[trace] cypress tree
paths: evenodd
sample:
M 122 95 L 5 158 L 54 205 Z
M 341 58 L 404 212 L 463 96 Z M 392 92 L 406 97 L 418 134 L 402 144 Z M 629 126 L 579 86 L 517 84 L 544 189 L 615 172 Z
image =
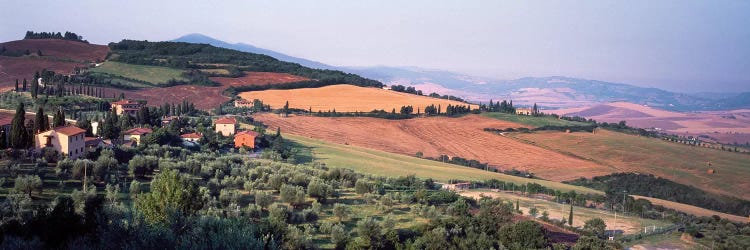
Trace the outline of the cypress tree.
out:
M 18 92 L 19 92 L 19 83 L 18 79 L 16 79 L 15 84 L 15 91 Z
M 22 91 L 26 92 L 27 90 L 27 80 L 24 78 L 23 80 Z
M 6 149 L 8 147 L 7 142 L 7 137 L 6 132 L 7 131 L 3 130 L 1 131 L 0 132 L 0 149 Z
M 573 224 L 573 206 L 571 201 L 569 216 L 568 221 L 568 223 L 571 227 Z
M 516 211 L 520 211 L 520 207 L 519 200 L 517 200 L 516 203 L 516 208 L 515 206 Z
M 48 130 L 48 123 L 46 123 L 47 120 L 42 107 L 40 106 L 37 111 L 35 118 L 33 133 L 35 134 L 38 133 Z
M 25 109 L 24 105 L 21 101 L 17 107 L 16 113 L 12 121 L 10 139 L 10 146 L 13 148 L 20 149 L 24 148 L 28 145 L 26 129 L 25 124 Z

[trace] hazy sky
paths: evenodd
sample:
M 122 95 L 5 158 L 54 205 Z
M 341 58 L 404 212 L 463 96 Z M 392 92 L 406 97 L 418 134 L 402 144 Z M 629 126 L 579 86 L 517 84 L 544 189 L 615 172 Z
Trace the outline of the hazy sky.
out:
M 73 31 L 96 43 L 106 43 L 123 39 L 170 40 L 189 33 L 200 33 L 230 42 L 242 42 L 292 55 L 335 65 L 356 66 L 386 65 L 391 66 L 414 66 L 450 70 L 503 79 L 531 76 L 560 75 L 626 83 L 684 92 L 703 91 L 750 91 L 750 1 L 601 1 L 497 1 L 363 1 L 353 0 L 331 1 L 200 1 L 189 4 L 184 1 L 24 1 L 4 0 L 0 9 L 0 41 L 20 39 L 26 30 L 45 31 Z

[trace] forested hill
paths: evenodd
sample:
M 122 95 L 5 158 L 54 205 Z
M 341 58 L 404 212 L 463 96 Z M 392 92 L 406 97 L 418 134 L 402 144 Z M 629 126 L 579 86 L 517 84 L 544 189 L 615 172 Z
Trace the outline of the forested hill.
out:
M 269 72 L 287 73 L 305 77 L 328 83 L 345 83 L 359 86 L 376 87 L 382 87 L 383 83 L 357 75 L 335 70 L 313 69 L 294 63 L 281 61 L 266 55 L 251 53 L 216 47 L 206 44 L 198 44 L 179 42 L 157 42 L 126 40 L 108 44 L 113 54 L 109 60 L 134 64 L 163 66 L 184 69 L 212 69 L 223 68 L 240 75 L 242 71 Z

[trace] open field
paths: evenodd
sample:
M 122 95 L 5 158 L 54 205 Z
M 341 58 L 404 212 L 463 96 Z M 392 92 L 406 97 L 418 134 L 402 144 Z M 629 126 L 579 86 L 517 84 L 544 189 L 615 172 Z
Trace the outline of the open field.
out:
M 244 81 L 222 83 L 222 85 L 215 87 L 191 85 L 182 85 L 160 88 L 153 88 L 134 90 L 125 90 L 110 88 L 105 89 L 105 96 L 119 96 L 120 93 L 124 93 L 127 98 L 142 100 L 146 100 L 150 106 L 154 106 L 161 105 L 165 103 L 178 103 L 185 99 L 194 103 L 198 109 L 209 110 L 217 107 L 231 98 L 223 95 L 223 91 L 231 86 L 241 86 L 245 84 L 264 84 L 283 83 L 297 80 L 292 75 L 284 73 L 258 72 L 247 72 L 247 76 L 243 77 Z
M 440 105 L 443 113 L 448 105 L 468 105 L 461 102 L 416 95 L 375 88 L 360 87 L 352 85 L 341 84 L 315 88 L 309 88 L 286 90 L 271 90 L 244 92 L 238 95 L 247 100 L 259 99 L 273 108 L 281 108 L 288 100 L 290 108 L 302 109 L 305 110 L 312 109 L 313 112 L 335 110 L 339 112 L 369 112 L 373 110 L 379 110 L 392 111 L 394 108 L 398 113 L 402 106 L 406 106 L 410 105 L 414 107 L 415 113 L 418 109 L 423 111 L 426 106 L 433 104 L 437 106 Z M 472 108 L 476 108 L 476 105 L 471 105 Z
M 617 169 L 620 172 L 636 172 L 652 174 L 680 183 L 697 187 L 712 192 L 720 193 L 745 199 L 750 199 L 750 193 L 741 191 L 750 189 L 750 155 L 736 153 L 672 143 L 653 138 L 636 136 L 603 130 L 598 130 L 596 134 L 588 133 L 577 133 L 541 132 L 528 134 L 516 133 L 509 135 L 531 145 L 535 145 L 567 155 L 584 159 Z M 717 172 L 713 174 L 707 174 L 709 161 Z
M 217 82 L 227 87 L 234 86 L 246 86 L 265 85 L 277 83 L 283 83 L 305 81 L 310 79 L 303 77 L 298 76 L 285 73 L 257 72 L 245 72 L 245 76 L 235 78 L 225 77 L 210 77 L 209 79 L 215 82 Z
M 510 114 L 506 113 L 494 112 L 485 112 L 480 115 L 491 118 L 513 122 L 530 126 L 534 127 L 551 126 L 576 126 L 589 125 L 589 124 L 578 122 L 564 120 L 546 116 L 547 117 L 538 117 L 523 115 Z
M 51 71 L 62 74 L 70 74 L 74 71 L 76 67 L 85 67 L 86 64 L 74 62 L 52 60 L 36 57 L 12 57 L 0 56 L 0 88 L 15 86 L 15 80 L 18 79 L 20 84 L 24 78 L 29 82 L 34 80 L 33 79 L 35 72 L 40 72 L 45 69 Z
M 578 227 L 583 227 L 585 221 L 594 218 L 600 218 L 604 220 L 607 225 L 607 230 L 620 230 L 627 234 L 631 234 L 641 232 L 644 226 L 654 226 L 661 227 L 668 226 L 670 223 L 654 220 L 640 218 L 636 216 L 623 216 L 618 213 L 617 218 L 615 222 L 614 214 L 608 211 L 575 206 L 573 210 L 574 212 L 573 226 Z M 479 199 L 481 195 L 511 201 L 519 200 L 519 206 L 524 215 L 529 215 L 529 210 L 533 207 L 538 208 L 538 216 L 541 216 L 543 211 L 548 211 L 550 219 L 555 219 L 559 220 L 563 218 L 567 219 L 569 215 L 570 207 L 567 205 L 532 197 L 528 197 L 507 192 L 494 192 L 490 190 L 467 190 L 459 193 L 460 195 Z
M 456 156 L 488 163 L 492 167 L 504 170 L 516 169 L 529 171 L 542 178 L 555 181 L 571 180 L 582 177 L 592 177 L 617 172 L 616 169 L 527 144 L 510 138 L 483 131 L 483 128 L 491 127 L 495 128 L 522 127 L 523 125 L 484 117 L 477 115 L 468 115 L 456 118 L 442 117 L 432 117 L 401 120 L 389 120 L 373 118 L 353 117 L 329 118 L 324 117 L 294 116 L 283 118 L 273 114 L 259 114 L 254 117 L 274 130 L 280 126 L 282 133 L 294 134 L 341 144 L 349 144 L 389 152 L 412 156 L 421 151 L 425 157 L 437 158 L 441 155 Z
M 19 40 L 2 43 L 0 43 L 0 47 L 4 47 L 9 50 L 18 51 L 22 51 L 29 50 L 33 55 L 39 50 L 41 50 L 43 57 L 51 57 L 54 59 L 62 59 L 71 60 L 79 62 L 90 62 L 103 61 L 109 51 L 109 47 L 105 45 L 90 44 L 79 42 L 56 39 L 30 39 L 26 40 Z
M 313 158 L 317 161 L 325 163 L 329 167 L 338 167 L 351 169 L 359 172 L 382 176 L 398 177 L 412 174 L 422 178 L 432 178 L 438 181 L 445 182 L 451 179 L 470 180 L 481 180 L 496 179 L 517 184 L 536 183 L 551 188 L 567 191 L 573 190 L 580 193 L 602 193 L 592 189 L 555 182 L 535 179 L 531 179 L 497 173 L 424 159 L 385 152 L 356 146 L 333 143 L 306 137 L 292 135 L 282 132 L 282 136 L 308 148 L 312 153 Z
M 710 216 L 717 215 L 723 218 L 742 223 L 750 223 L 750 218 L 734 215 L 719 212 L 690 205 L 650 197 L 631 195 L 636 199 L 644 199 L 649 200 L 652 204 L 661 206 L 697 216 Z
M 658 128 L 666 132 L 680 135 L 691 136 L 706 135 L 719 142 L 726 143 L 732 143 L 736 142 L 743 144 L 750 141 L 750 110 L 706 111 L 685 113 L 661 110 L 641 105 L 623 102 L 612 103 L 558 110 L 543 110 L 545 112 L 571 116 L 581 116 L 603 122 L 618 122 L 624 120 L 631 126 L 642 128 Z
M 172 79 L 181 80 L 188 80 L 182 76 L 183 71 L 178 69 L 157 66 L 139 65 L 109 61 L 103 63 L 98 67 L 89 69 L 92 72 L 110 74 L 147 82 L 154 84 L 162 84 Z

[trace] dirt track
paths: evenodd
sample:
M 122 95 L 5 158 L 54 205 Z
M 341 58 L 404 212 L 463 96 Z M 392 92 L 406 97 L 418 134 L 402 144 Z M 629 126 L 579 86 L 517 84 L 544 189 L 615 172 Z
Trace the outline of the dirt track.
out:
M 282 118 L 272 114 L 261 114 L 254 117 L 270 126 L 273 131 L 280 126 L 283 133 L 290 133 L 338 143 L 344 143 L 412 156 L 421 151 L 425 157 L 436 157 L 442 154 L 487 162 L 492 166 L 505 170 L 512 169 L 527 170 L 545 179 L 556 181 L 569 180 L 581 177 L 590 177 L 604 175 L 614 172 L 614 169 L 564 155 L 498 135 L 482 131 L 487 127 L 499 128 L 508 127 L 522 127 L 522 125 L 474 115 L 469 115 L 458 118 L 436 117 L 401 120 L 390 120 L 371 118 L 331 118 L 300 116 L 293 116 Z

